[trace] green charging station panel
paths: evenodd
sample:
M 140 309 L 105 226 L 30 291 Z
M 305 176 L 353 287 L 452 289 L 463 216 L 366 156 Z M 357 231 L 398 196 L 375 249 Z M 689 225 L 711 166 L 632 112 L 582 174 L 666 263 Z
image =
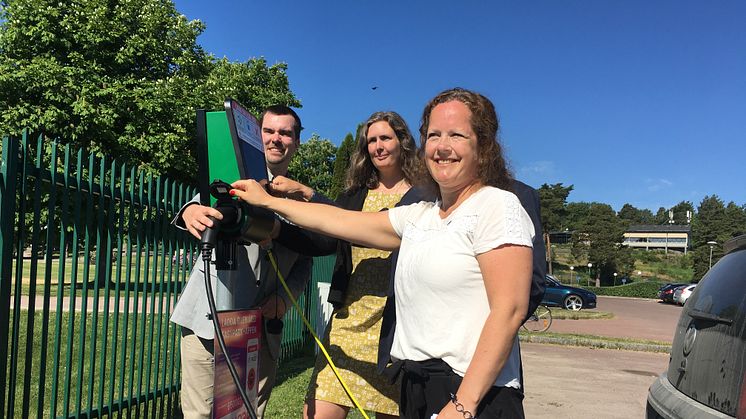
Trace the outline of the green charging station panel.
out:
M 227 116 L 225 111 L 206 112 L 206 117 L 208 160 L 208 178 L 210 183 L 217 178 L 228 183 L 232 183 L 240 178 L 238 163 L 235 157 L 235 153 L 233 141 L 231 135 Z M 210 204 L 213 205 L 217 199 L 211 197 Z

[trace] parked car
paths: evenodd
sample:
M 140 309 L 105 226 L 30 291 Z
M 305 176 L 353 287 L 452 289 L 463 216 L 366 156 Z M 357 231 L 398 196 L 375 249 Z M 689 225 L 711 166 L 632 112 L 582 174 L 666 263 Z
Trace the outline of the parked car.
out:
M 669 283 L 660 287 L 657 293 L 657 298 L 664 302 L 669 302 L 669 303 L 673 302 L 673 294 L 676 288 L 689 284 L 681 283 Z
M 695 288 L 697 284 L 693 284 L 679 287 L 675 290 L 673 298 L 674 302 L 678 304 L 683 306 L 686 302 Z
M 724 246 L 725 255 L 709 270 L 696 287 L 683 309 L 676 328 L 667 371 L 663 372 L 649 389 L 645 416 L 649 419 L 708 418 L 746 418 L 746 234 L 726 242 Z
M 546 290 L 543 299 L 541 303 L 550 306 L 558 306 L 570 310 L 577 311 L 583 309 L 596 308 L 597 299 L 596 295 L 592 292 L 582 289 L 561 284 L 556 278 L 550 275 L 546 275 Z

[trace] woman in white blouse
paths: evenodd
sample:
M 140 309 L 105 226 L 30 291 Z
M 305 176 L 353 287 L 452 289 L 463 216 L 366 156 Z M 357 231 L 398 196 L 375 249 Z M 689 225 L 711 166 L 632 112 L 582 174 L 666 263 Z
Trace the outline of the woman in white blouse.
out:
M 440 198 L 435 202 L 423 202 L 374 213 L 347 211 L 335 207 L 276 198 L 268 195 L 262 186 L 251 180 L 237 181 L 231 193 L 251 204 L 269 209 L 302 227 L 370 247 L 400 251 L 396 269 L 395 290 L 397 323 L 391 354 L 402 374 L 400 414 L 404 417 L 472 418 L 480 417 L 523 418 L 521 368 L 517 334 L 526 312 L 532 271 L 532 239 L 534 232 L 531 220 L 510 188 L 512 180 L 497 140 L 498 122 L 493 104 L 483 95 L 456 87 L 439 94 L 425 106 L 420 127 L 422 156 Z

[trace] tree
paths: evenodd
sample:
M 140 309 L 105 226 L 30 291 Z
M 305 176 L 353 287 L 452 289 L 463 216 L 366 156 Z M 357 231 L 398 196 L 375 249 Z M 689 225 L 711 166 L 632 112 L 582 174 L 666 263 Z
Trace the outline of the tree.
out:
M 119 161 L 137 165 L 148 172 L 190 182 L 195 179 L 196 167 L 193 143 L 195 109 L 221 109 L 225 96 L 234 96 L 254 111 L 267 103 L 299 104 L 289 89 L 284 64 L 267 67 L 263 59 L 237 64 L 211 58 L 195 41 L 205 27 L 200 21 L 189 21 L 177 12 L 171 0 L 75 0 L 63 3 L 46 0 L 5 0 L 0 11 L 0 110 L 0 133 L 16 134 L 26 127 L 98 153 L 116 157 Z
M 199 96 L 201 105 L 207 109 L 213 108 L 222 109 L 223 102 L 228 96 L 240 102 L 248 110 L 258 117 L 268 106 L 280 104 L 297 108 L 301 105 L 289 88 L 289 81 L 286 74 L 287 65 L 281 62 L 268 67 L 265 58 L 255 58 L 243 63 L 231 62 L 225 58 L 213 61 L 209 75 L 200 88 Z
M 0 133 L 14 135 L 26 128 L 100 155 L 106 155 L 155 175 L 165 175 L 173 179 L 193 183 L 197 174 L 193 143 L 196 109 L 221 109 L 225 96 L 233 96 L 255 111 L 271 103 L 281 103 L 293 106 L 300 105 L 289 89 L 284 63 L 268 67 L 263 59 L 253 59 L 241 64 L 211 58 L 195 41 L 205 27 L 200 21 L 189 21 L 177 12 L 171 0 L 73 0 L 69 2 L 6 0 L 0 3 L 0 110 Z M 47 208 L 41 208 L 41 221 L 48 217 Z M 106 254 L 109 249 L 98 249 L 99 253 Z
M 654 219 L 654 223 L 659 225 L 667 223 L 669 219 L 668 214 L 665 208 L 660 206 L 656 213 Z
M 726 212 L 724 204 L 715 194 L 711 196 L 707 196 L 701 201 L 691 227 L 693 255 L 694 275 L 694 279 L 701 279 L 709 269 L 710 265 L 710 245 L 707 243 L 713 241 L 718 243 L 712 247 L 712 263 L 714 264 L 722 255 L 722 245 L 726 240 L 730 238 L 729 229 L 726 217 Z
M 631 224 L 654 224 L 655 220 L 652 212 L 648 209 L 639 209 L 635 207 L 630 204 L 626 203 L 620 210 L 618 213 L 618 217 L 623 220 Z
M 321 139 L 317 134 L 313 134 L 311 138 L 306 142 L 302 143 L 292 160 L 289 166 L 289 171 L 296 180 L 327 196 L 331 196 L 332 176 L 336 149 L 332 143 L 326 139 Z
M 330 192 L 330 198 L 336 199 L 339 193 L 343 191 L 345 187 L 346 173 L 350 163 L 350 159 L 355 147 L 355 142 L 351 133 L 348 133 L 338 148 L 335 158 L 332 184 Z
M 564 220 L 566 213 L 565 207 L 567 198 L 569 194 L 573 189 L 573 185 L 565 187 L 560 183 L 549 185 L 545 183 L 540 187 L 538 191 L 540 198 L 542 228 L 544 233 L 544 240 L 546 244 L 546 259 L 548 262 L 549 274 L 552 274 L 552 262 L 550 233 L 562 229 Z
M 589 203 L 587 215 L 580 224 L 573 235 L 572 248 L 573 257 L 580 258 L 583 254 L 594 265 L 597 279 L 603 278 L 610 282 L 614 272 L 629 273 L 629 249 L 622 248 L 623 234 L 625 230 L 625 223 L 617 217 L 616 213 L 608 204 L 594 203 Z
M 673 218 L 674 224 L 681 225 L 685 225 L 690 224 L 692 215 L 694 214 L 694 209 L 693 204 L 689 201 L 681 201 L 670 209 L 673 214 Z M 690 215 L 687 217 L 687 213 Z
M 589 216 L 591 204 L 586 202 L 572 202 L 567 204 L 566 209 L 566 218 L 565 225 L 570 231 L 581 229 L 584 225 L 584 220 Z
M 729 202 L 725 209 L 725 215 L 727 226 L 727 231 L 731 238 L 746 234 L 746 205 L 742 206 L 739 206 L 733 202 Z

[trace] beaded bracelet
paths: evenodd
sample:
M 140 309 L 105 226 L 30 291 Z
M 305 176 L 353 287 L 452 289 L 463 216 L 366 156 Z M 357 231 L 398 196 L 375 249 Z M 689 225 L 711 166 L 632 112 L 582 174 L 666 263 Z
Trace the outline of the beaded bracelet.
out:
M 462 403 L 459 402 L 456 395 L 454 393 L 450 393 L 450 400 L 455 406 L 456 411 L 462 414 L 465 419 L 476 419 L 476 415 L 475 417 L 470 411 L 465 409 Z

